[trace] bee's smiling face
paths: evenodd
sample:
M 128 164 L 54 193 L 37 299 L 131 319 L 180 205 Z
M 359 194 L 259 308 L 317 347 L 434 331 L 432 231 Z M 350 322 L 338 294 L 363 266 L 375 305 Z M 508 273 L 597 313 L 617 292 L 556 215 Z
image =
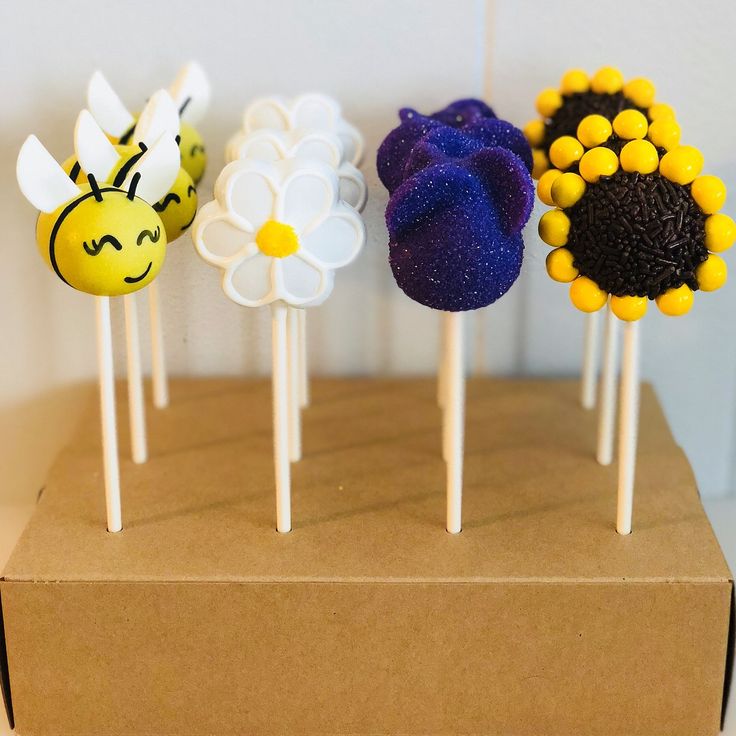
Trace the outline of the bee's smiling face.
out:
M 147 203 L 137 197 L 129 199 L 124 191 L 102 187 L 102 201 L 97 201 L 84 184 L 81 198 L 49 214 L 40 214 L 37 226 L 37 238 L 42 254 L 61 278 L 75 289 L 101 296 L 115 296 L 134 292 L 148 285 L 158 274 L 165 258 L 167 239 L 161 219 Z
M 180 127 L 180 141 L 179 145 L 181 153 L 182 162 L 182 166 L 191 177 L 196 187 L 202 177 L 206 166 L 207 158 L 203 139 L 197 130 L 190 125 L 182 121 Z
M 164 225 L 168 242 L 172 242 L 180 236 L 191 224 L 196 214 L 197 208 L 197 193 L 192 179 L 185 169 L 181 168 L 173 185 L 163 199 L 153 205 L 153 209 L 159 214 Z

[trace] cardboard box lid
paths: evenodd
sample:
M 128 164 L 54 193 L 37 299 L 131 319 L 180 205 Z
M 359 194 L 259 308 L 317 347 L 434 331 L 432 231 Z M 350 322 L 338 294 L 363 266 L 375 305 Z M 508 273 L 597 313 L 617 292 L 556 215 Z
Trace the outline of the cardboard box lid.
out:
M 293 467 L 293 532 L 282 536 L 275 531 L 271 427 L 270 382 L 221 379 L 189 379 L 173 382 L 171 407 L 164 411 L 148 410 L 151 461 L 139 467 L 128 460 L 126 404 L 120 405 L 124 532 L 113 536 L 105 531 L 97 407 L 93 399 L 73 442 L 56 462 L 36 512 L 4 572 L 7 581 L 255 581 L 309 580 L 569 582 L 654 581 L 723 582 L 732 578 L 700 502 L 690 467 L 673 439 L 651 388 L 643 386 L 639 455 L 633 534 L 624 538 L 615 533 L 616 467 L 599 467 L 594 458 L 596 414 L 580 408 L 576 381 L 475 379 L 469 383 L 463 532 L 453 537 L 444 531 L 444 465 L 440 456 L 440 418 L 433 380 L 315 380 L 312 405 L 304 414 L 304 460 Z

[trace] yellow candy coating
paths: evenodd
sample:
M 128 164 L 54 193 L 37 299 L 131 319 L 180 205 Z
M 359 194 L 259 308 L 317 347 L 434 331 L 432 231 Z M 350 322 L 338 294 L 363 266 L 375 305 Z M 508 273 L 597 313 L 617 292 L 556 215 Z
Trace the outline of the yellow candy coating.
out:
M 682 185 L 686 185 L 693 181 L 702 169 L 704 161 L 701 152 L 697 149 L 691 146 L 677 146 L 665 154 L 661 159 L 659 169 L 661 174 L 671 181 Z
M 682 286 L 670 289 L 656 298 L 656 302 L 658 307 L 662 313 L 668 316 L 681 316 L 689 312 L 693 304 L 693 292 L 687 285 L 683 284 Z
M 549 156 L 552 163 L 556 168 L 564 170 L 568 168 L 582 157 L 584 152 L 584 147 L 574 136 L 562 136 L 554 141 L 551 145 L 549 151 Z
M 557 169 L 548 169 L 539 179 L 537 189 L 537 193 L 540 200 L 545 204 L 549 206 L 555 206 L 555 203 L 552 197 L 551 188 L 555 180 L 563 174 Z
M 638 107 L 647 108 L 653 105 L 656 91 L 654 85 L 649 79 L 643 78 L 635 78 L 626 83 L 623 88 L 623 94 Z
M 725 202 L 726 196 L 726 185 L 720 178 L 712 175 L 705 175 L 694 178 L 691 187 L 691 195 L 702 211 L 706 214 L 712 214 L 720 210 Z
M 696 268 L 696 278 L 700 289 L 707 292 L 714 291 L 720 288 L 726 283 L 727 277 L 727 265 L 724 259 L 719 256 L 714 254 L 710 254 L 707 259 Z
M 613 129 L 610 121 L 602 115 L 594 114 L 585 117 L 579 124 L 577 130 L 577 137 L 582 144 L 587 148 L 592 148 L 605 142 L 611 136 Z
M 567 242 L 570 226 L 570 221 L 566 214 L 560 210 L 557 209 L 546 212 L 540 219 L 538 227 L 538 231 L 541 238 L 544 242 L 553 247 L 564 246 Z
M 648 135 L 649 140 L 656 146 L 669 150 L 679 145 L 681 133 L 680 126 L 673 117 L 662 117 L 653 121 L 649 126 Z
M 580 161 L 579 168 L 580 174 L 588 183 L 594 183 L 598 181 L 601 176 L 611 176 L 618 170 L 619 164 L 618 156 L 610 149 L 602 147 L 595 147 L 586 152 Z
M 529 144 L 536 147 L 540 146 L 544 140 L 545 130 L 545 125 L 543 120 L 535 119 L 528 122 L 523 128 L 523 132 Z
M 623 76 L 619 70 L 613 67 L 607 66 L 600 69 L 594 74 L 591 80 L 591 88 L 593 92 L 600 94 L 614 94 L 622 89 L 624 82 Z
M 706 247 L 709 251 L 719 253 L 724 251 L 731 247 L 736 241 L 736 222 L 730 217 L 721 213 L 717 213 L 706 218 L 705 223 L 705 243 Z
M 81 195 L 75 200 L 60 207 L 52 213 L 40 213 L 37 223 L 36 234 L 39 250 L 49 266 L 70 286 L 84 292 L 100 296 L 116 296 L 134 292 L 145 287 L 156 277 L 165 259 L 167 242 L 163 223 L 151 206 L 138 197 L 129 200 L 126 192 L 105 185 L 101 186 L 102 201 L 97 201 L 88 184 L 80 183 Z
M 620 153 L 620 157 L 621 167 L 628 172 L 638 172 L 642 174 L 649 174 L 655 172 L 659 165 L 659 158 L 658 153 L 655 147 L 651 142 L 644 140 L 632 140 L 623 147 Z
M 562 98 L 559 91 L 553 88 L 549 88 L 544 90 L 537 96 L 535 104 L 537 110 L 542 117 L 547 118 L 552 117 L 562 104 Z
M 551 196 L 555 205 L 561 208 L 568 208 L 574 206 L 581 198 L 584 194 L 586 189 L 586 184 L 583 178 L 573 172 L 564 173 L 555 179 L 551 187 Z
M 637 110 L 631 109 L 627 109 L 619 113 L 613 120 L 613 129 L 618 137 L 628 140 L 640 139 L 646 137 L 648 126 L 648 122 L 645 116 Z
M 606 292 L 600 289 L 596 283 L 587 277 L 581 276 L 572 282 L 570 289 L 570 298 L 574 306 L 581 311 L 591 313 L 600 310 L 606 303 L 608 296 Z
M 573 69 L 566 71 L 561 80 L 560 90 L 563 95 L 570 95 L 576 93 L 580 93 L 588 91 L 590 83 L 587 73 L 583 70 L 579 69 Z
M 549 168 L 549 162 L 545 152 L 541 149 L 535 148 L 532 150 L 533 162 L 532 177 L 535 179 L 539 179 Z
M 640 319 L 646 314 L 648 303 L 647 297 L 631 296 L 611 296 L 611 309 L 616 316 L 621 320 L 626 321 L 635 321 Z
M 656 103 L 648 109 L 648 116 L 651 121 L 668 118 L 675 119 L 675 113 L 673 108 L 669 105 L 665 103 Z
M 546 261 L 546 267 L 548 274 L 553 280 L 563 283 L 569 283 L 573 281 L 578 277 L 579 273 L 578 269 L 573 264 L 574 259 L 572 254 L 567 248 L 559 247 L 549 252 Z
M 180 141 L 179 146 L 181 154 L 182 166 L 192 179 L 195 186 L 199 183 L 203 175 L 207 161 L 206 151 L 204 146 L 204 142 L 199 132 L 192 126 L 182 121 L 180 124 Z

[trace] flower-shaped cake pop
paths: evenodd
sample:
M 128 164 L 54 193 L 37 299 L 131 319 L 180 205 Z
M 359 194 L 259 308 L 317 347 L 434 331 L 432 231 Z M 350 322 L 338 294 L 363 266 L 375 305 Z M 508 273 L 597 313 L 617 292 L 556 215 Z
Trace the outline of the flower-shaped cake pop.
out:
M 202 207 L 194 222 L 193 237 L 197 250 L 205 261 L 223 270 L 223 289 L 231 300 L 244 306 L 257 307 L 280 301 L 295 307 L 315 306 L 323 302 L 332 291 L 334 270 L 350 263 L 356 258 L 365 240 L 365 229 L 362 219 L 352 208 L 340 201 L 337 175 L 329 166 L 317 161 L 291 160 L 275 163 L 250 159 L 231 162 L 224 168 L 215 185 L 215 200 Z
M 649 123 L 643 112 L 626 110 L 618 114 L 605 130 L 595 115 L 581 120 L 576 137 L 566 148 L 565 169 L 549 172 L 548 186 L 540 180 L 539 197 L 546 203 L 558 208 L 543 214 L 538 227 L 542 240 L 555 248 L 547 257 L 548 274 L 557 281 L 571 283 L 570 294 L 575 307 L 590 313 L 603 307 L 611 295 L 611 309 L 621 320 L 634 321 L 645 315 L 648 301 L 653 299 L 664 314 L 676 316 L 690 311 L 694 290 L 713 291 L 726 281 L 726 263 L 718 254 L 731 246 L 736 238 L 736 225 L 731 218 L 718 212 L 724 204 L 727 188 L 717 176 L 699 175 L 704 163 L 700 151 L 690 146 L 676 145 L 680 131 L 671 117 Z
M 337 135 L 326 130 L 306 129 L 282 130 L 278 129 L 260 128 L 251 132 L 239 131 L 228 142 L 226 149 L 226 158 L 228 162 L 248 158 L 275 162 L 287 159 L 301 158 L 322 161 L 337 171 L 340 182 L 340 196 L 345 202 L 359 211 L 365 206 L 367 191 L 363 174 L 346 158 L 342 142 Z
M 250 133 L 263 128 L 287 131 L 302 130 L 323 130 L 335 133 L 342 142 L 345 159 L 357 167 L 363 159 L 364 141 L 359 131 L 342 117 L 341 107 L 337 101 L 327 95 L 312 93 L 300 95 L 292 99 L 278 96 L 260 98 L 251 103 L 246 109 L 243 116 L 243 133 Z
M 524 132 L 533 149 L 534 163 L 533 177 L 540 178 L 549 167 L 553 154 L 550 148 L 553 142 L 564 136 L 575 136 L 580 121 L 589 115 L 597 115 L 610 121 L 620 112 L 626 109 L 634 109 L 647 115 L 651 122 L 661 118 L 672 118 L 674 114 L 671 107 L 663 103 L 655 103 L 656 88 L 650 80 L 643 78 L 635 78 L 626 82 L 619 70 L 612 67 L 602 67 L 590 78 L 585 71 L 578 69 L 569 70 L 562 77 L 559 89 L 549 88 L 542 91 L 536 99 L 536 106 L 541 118 L 529 122 L 524 128 Z M 552 165 L 559 168 L 559 164 L 552 161 Z

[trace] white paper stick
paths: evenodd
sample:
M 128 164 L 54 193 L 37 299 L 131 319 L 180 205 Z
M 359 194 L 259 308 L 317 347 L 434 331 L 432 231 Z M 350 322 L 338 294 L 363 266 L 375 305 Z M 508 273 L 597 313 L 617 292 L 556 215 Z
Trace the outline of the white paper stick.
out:
M 310 402 L 307 341 L 306 332 L 306 309 L 298 309 L 299 327 L 299 352 L 300 374 L 299 388 L 300 394 L 300 404 L 301 408 L 306 408 Z
M 599 335 L 599 312 L 594 312 L 586 315 L 585 324 L 584 349 L 581 384 L 581 401 L 583 408 L 591 410 L 595 407 L 596 401 L 597 362 Z
M 445 404 L 447 383 L 446 378 L 446 365 L 447 323 L 444 313 L 440 313 L 439 342 L 438 364 L 437 387 L 437 403 L 440 408 L 444 408 Z
M 160 297 L 157 280 L 154 280 L 148 288 L 150 319 L 152 366 L 153 403 L 156 408 L 166 408 L 169 403 L 169 391 L 166 367 L 160 304 Z
M 109 297 L 96 296 L 97 342 L 100 400 L 104 478 L 106 504 L 107 526 L 108 532 L 118 532 L 122 530 L 122 522 L 116 420 L 114 375 Z
M 273 372 L 272 376 L 274 453 L 276 491 L 276 507 L 277 531 L 284 533 L 291 531 L 291 500 L 289 450 L 289 395 L 287 316 L 287 307 L 282 302 L 277 302 L 272 305 L 272 346 Z
M 131 449 L 132 458 L 134 462 L 140 464 L 146 462 L 148 456 L 146 432 L 144 397 L 137 309 L 136 294 L 130 293 L 123 296 L 125 321 L 127 368 L 127 376 Z
M 640 381 L 639 376 L 639 321 L 625 322 L 622 362 L 619 439 L 617 529 L 618 533 L 624 535 L 631 533 L 632 527 L 633 499 L 636 464 L 639 406 Z
M 619 321 L 609 306 L 607 312 L 600 389 L 600 398 L 598 427 L 597 461 L 604 466 L 610 465 L 613 459 L 614 443 L 614 431 L 616 410 L 617 376 L 617 359 L 618 327 Z
M 448 441 L 447 474 L 447 513 L 446 528 L 449 533 L 456 534 L 462 530 L 462 496 L 464 441 L 465 381 L 463 326 L 463 312 L 447 312 L 445 316 L 447 327 L 446 363 L 447 377 L 446 406 L 444 412 L 444 419 L 449 437 Z
M 289 413 L 289 457 L 291 462 L 298 462 L 302 458 L 300 385 L 301 373 L 301 367 L 299 341 L 300 334 L 299 323 L 299 314 L 302 310 L 292 307 L 287 307 L 288 350 L 288 363 L 289 385 L 288 391 Z

